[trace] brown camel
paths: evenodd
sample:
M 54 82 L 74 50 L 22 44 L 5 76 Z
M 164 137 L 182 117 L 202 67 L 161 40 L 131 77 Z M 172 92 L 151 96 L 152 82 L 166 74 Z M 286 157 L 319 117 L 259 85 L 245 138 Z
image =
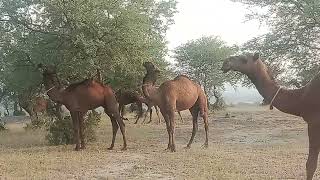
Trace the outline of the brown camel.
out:
M 138 111 L 139 110 L 137 118 L 134 124 L 137 124 L 138 120 L 142 117 L 143 113 L 142 107 L 142 103 L 146 104 L 148 108 L 147 112 L 148 112 L 150 112 L 150 119 L 148 123 L 150 123 L 152 120 L 152 107 L 154 106 L 156 110 L 157 115 L 159 120 L 159 124 L 161 122 L 159 114 L 157 107 L 153 105 L 153 103 L 142 96 L 138 93 L 134 91 L 128 91 L 120 89 L 116 92 L 117 101 L 119 102 L 119 111 L 120 115 L 123 119 L 127 120 L 129 119 L 123 118 L 123 113 L 125 105 L 131 104 L 132 103 L 136 103 L 138 107 Z M 143 123 L 145 122 L 147 115 L 147 113 L 146 114 L 144 118 Z
M 142 103 L 146 104 L 148 108 L 143 121 L 142 123 L 144 123 L 147 117 L 147 114 L 149 111 L 150 115 L 150 120 L 147 122 L 148 124 L 152 122 L 152 107 L 154 107 L 155 108 L 158 119 L 158 122 L 160 125 L 161 121 L 159 114 L 158 107 L 156 106 L 149 100 L 144 97 L 140 96 L 137 92 L 127 91 L 120 89 L 116 92 L 117 101 L 119 102 L 119 111 L 120 115 L 124 120 L 128 120 L 128 119 L 123 117 L 124 106 L 132 103 L 136 103 L 138 107 L 138 111 L 139 110 L 137 118 L 134 124 L 137 124 L 139 119 L 142 117 L 143 112 L 142 107 Z M 180 115 L 181 122 L 183 122 L 183 119 L 180 112 L 178 111 L 179 117 Z
M 113 149 L 116 136 L 119 126 L 123 137 L 123 146 L 122 150 L 126 150 L 127 142 L 126 144 L 125 129 L 125 125 L 120 116 L 118 110 L 118 104 L 114 93 L 110 86 L 102 85 L 102 84 L 92 79 L 87 79 L 81 82 L 69 85 L 67 88 L 63 89 L 62 88 L 57 77 L 55 68 L 44 67 L 43 69 L 43 80 L 47 93 L 51 100 L 60 104 L 64 104 L 69 111 L 70 111 L 73 123 L 74 131 L 75 143 L 76 145 L 75 150 L 84 149 L 85 147 L 85 142 L 83 133 L 84 127 L 84 121 L 83 117 L 88 111 L 96 108 L 102 106 L 107 114 L 111 119 L 113 134 L 111 146 L 107 149 Z M 39 64 L 39 68 L 43 67 L 41 64 Z M 80 139 L 81 141 L 81 147 L 80 144 Z
M 259 92 L 270 104 L 270 109 L 274 106 L 283 112 L 302 117 L 306 121 L 308 125 L 309 147 L 309 152 L 308 159 L 306 164 L 307 180 L 311 180 L 317 167 L 317 163 L 320 146 L 320 93 L 320 74 L 316 75 L 308 84 L 300 88 L 291 90 L 282 88 L 276 83 L 266 65 L 261 61 L 258 53 L 254 54 L 228 57 L 224 62 L 222 69 L 225 73 L 231 70 L 238 71 L 248 76 L 248 77 L 256 87 Z
M 167 81 L 161 84 L 162 85 L 158 88 L 154 85 L 160 72 L 151 62 L 146 62 L 142 65 L 146 68 L 147 72 L 143 80 L 143 85 L 142 89 L 145 97 L 155 103 L 155 105 L 159 106 L 161 112 L 165 120 L 168 133 L 169 137 L 168 150 L 174 152 L 176 151 L 175 142 L 175 121 L 174 117 L 176 111 L 180 111 L 184 110 L 189 109 L 192 115 L 193 119 L 193 128 L 192 135 L 188 144 L 186 148 L 190 148 L 197 130 L 198 128 L 198 122 L 197 122 L 199 111 L 202 118 L 203 116 L 205 127 L 206 137 L 204 147 L 208 147 L 208 114 L 207 99 L 205 94 L 201 87 L 186 76 L 182 75 L 178 76 L 172 80 Z

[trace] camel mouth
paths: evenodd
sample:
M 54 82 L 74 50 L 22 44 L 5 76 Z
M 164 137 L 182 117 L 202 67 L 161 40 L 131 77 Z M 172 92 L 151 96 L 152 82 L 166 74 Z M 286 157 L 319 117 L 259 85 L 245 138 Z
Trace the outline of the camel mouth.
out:
M 224 62 L 222 68 L 220 69 L 224 72 L 222 73 L 226 73 L 230 71 L 231 70 L 231 66 L 230 66 L 229 62 Z

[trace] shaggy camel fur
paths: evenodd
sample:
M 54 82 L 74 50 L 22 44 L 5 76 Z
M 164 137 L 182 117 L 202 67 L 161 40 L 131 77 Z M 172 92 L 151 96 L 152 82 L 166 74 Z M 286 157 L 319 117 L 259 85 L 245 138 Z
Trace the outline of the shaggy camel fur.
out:
M 43 69 L 43 80 L 47 93 L 51 100 L 58 103 L 65 105 L 68 110 L 70 111 L 73 123 L 74 131 L 75 143 L 76 145 L 75 150 L 84 149 L 85 147 L 85 141 L 83 132 L 84 128 L 84 119 L 83 117 L 88 111 L 96 108 L 102 106 L 107 114 L 111 119 L 113 134 L 111 146 L 107 149 L 113 149 L 116 136 L 119 126 L 123 137 L 123 146 L 122 150 L 126 150 L 127 145 L 126 141 L 125 130 L 125 125 L 120 116 L 118 110 L 118 104 L 115 95 L 113 91 L 110 87 L 97 82 L 91 79 L 87 79 L 81 82 L 69 85 L 66 89 L 62 89 L 57 76 L 55 68 L 51 67 L 51 68 L 46 67 L 44 68 L 40 63 L 39 68 Z M 80 139 L 81 141 L 81 147 L 80 144 Z
M 274 80 L 265 64 L 261 61 L 258 53 L 254 54 L 228 57 L 224 62 L 222 69 L 225 73 L 231 70 L 238 71 L 247 75 L 262 96 L 269 102 L 271 102 L 270 107 L 274 106 L 283 112 L 302 117 L 306 121 L 308 125 L 309 147 L 309 152 L 308 159 L 306 164 L 307 180 L 311 180 L 317 167 L 317 163 L 320 146 L 320 74 L 316 75 L 308 84 L 300 88 L 291 90 L 280 87 Z
M 203 116 L 205 127 L 206 137 L 204 145 L 206 147 L 208 147 L 208 114 L 207 99 L 205 94 L 201 87 L 186 76 L 182 75 L 178 76 L 173 80 L 167 81 L 161 84 L 162 85 L 158 88 L 154 85 L 160 72 L 151 62 L 146 62 L 142 65 L 146 68 L 147 72 L 143 80 L 143 87 L 142 87 L 145 97 L 155 103 L 155 105 L 159 106 L 161 112 L 165 120 L 167 129 L 169 136 L 168 150 L 171 150 L 172 152 L 176 151 L 175 140 L 175 121 L 174 117 L 176 111 L 180 111 L 184 110 L 189 109 L 192 115 L 193 119 L 193 128 L 192 135 L 188 144 L 186 148 L 190 148 L 197 130 L 198 128 L 198 122 L 197 122 L 199 111 L 202 118 Z

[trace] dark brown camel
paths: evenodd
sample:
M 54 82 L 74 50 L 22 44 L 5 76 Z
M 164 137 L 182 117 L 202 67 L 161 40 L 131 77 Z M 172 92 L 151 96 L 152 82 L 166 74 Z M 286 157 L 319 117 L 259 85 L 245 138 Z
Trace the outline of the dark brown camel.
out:
M 274 80 L 265 64 L 261 61 L 258 53 L 254 54 L 228 57 L 224 62 L 222 69 L 225 73 L 231 70 L 238 71 L 248 76 L 259 92 L 270 104 L 270 108 L 274 106 L 283 112 L 302 117 L 306 121 L 308 125 L 309 147 L 309 153 L 306 165 L 307 176 L 307 180 L 311 180 L 317 167 L 317 163 L 320 146 L 320 78 L 320 74 L 316 75 L 307 85 L 300 88 L 291 90 L 280 87 Z
M 132 103 L 136 103 L 138 107 L 138 111 L 139 110 L 137 118 L 134 124 L 137 124 L 139 119 L 142 117 L 143 112 L 142 107 L 142 103 L 146 104 L 148 108 L 143 121 L 142 123 L 144 123 L 147 117 L 147 113 L 149 112 L 150 116 L 150 120 L 147 122 L 148 124 L 152 122 L 152 107 L 154 107 L 155 108 L 158 119 L 158 122 L 160 125 L 161 121 L 159 114 L 158 107 L 156 106 L 149 100 L 144 97 L 143 97 L 136 92 L 121 90 L 123 89 L 119 89 L 116 93 L 117 100 L 119 103 L 119 109 L 120 115 L 124 120 L 128 120 L 128 119 L 123 117 L 124 106 Z M 183 119 L 180 112 L 178 111 L 179 117 L 180 115 L 181 122 L 183 122 Z
M 198 122 L 197 122 L 199 111 L 202 118 L 203 116 L 205 127 L 206 137 L 204 145 L 206 147 L 208 147 L 208 114 L 207 99 L 205 94 L 201 87 L 186 76 L 182 75 L 178 76 L 172 80 L 167 81 L 161 84 L 162 85 L 158 88 L 154 85 L 160 72 L 151 62 L 146 62 L 142 65 L 146 68 L 147 72 L 143 80 L 143 87 L 142 87 L 145 97 L 155 103 L 155 105 L 159 106 L 161 112 L 165 120 L 167 129 L 169 136 L 168 150 L 171 150 L 172 152 L 176 151 L 175 142 L 175 121 L 174 117 L 176 111 L 180 111 L 184 110 L 189 109 L 192 115 L 193 119 L 193 128 L 192 135 L 188 144 L 186 148 L 190 148 L 197 130 L 198 128 Z
M 85 147 L 85 141 L 83 133 L 84 127 L 84 121 L 83 117 L 88 111 L 96 108 L 102 106 L 107 114 L 111 119 L 113 134 L 111 146 L 107 149 L 113 149 L 116 136 L 119 126 L 123 137 L 123 146 L 122 150 L 126 150 L 127 145 L 126 141 L 125 132 L 125 125 L 120 116 L 118 110 L 118 104 L 115 95 L 113 91 L 110 86 L 103 85 L 92 79 L 87 79 L 81 82 L 69 85 L 66 89 L 62 89 L 62 88 L 58 80 L 55 68 L 51 68 L 45 67 L 43 70 L 43 80 L 47 93 L 51 100 L 58 103 L 65 105 L 68 110 L 70 111 L 73 122 L 75 142 L 76 145 L 75 150 L 84 149 Z M 39 68 L 43 67 L 39 64 Z M 80 144 L 80 139 L 81 141 L 81 147 Z
M 143 121 L 143 123 L 144 123 L 147 116 L 147 113 L 150 112 L 150 119 L 148 123 L 150 123 L 152 120 L 152 107 L 154 106 L 156 110 L 157 115 L 160 123 L 161 120 L 160 119 L 159 113 L 157 107 L 153 105 L 153 103 L 142 96 L 137 92 L 133 91 L 128 91 L 120 89 L 116 92 L 117 101 L 119 102 L 119 109 L 120 115 L 122 118 L 128 120 L 125 118 L 123 118 L 123 113 L 125 105 L 131 104 L 132 103 L 136 103 L 138 107 L 138 111 L 139 110 L 137 118 L 134 124 L 137 124 L 138 120 L 142 117 L 143 113 L 142 107 L 142 103 L 146 104 L 148 108 L 147 112 Z

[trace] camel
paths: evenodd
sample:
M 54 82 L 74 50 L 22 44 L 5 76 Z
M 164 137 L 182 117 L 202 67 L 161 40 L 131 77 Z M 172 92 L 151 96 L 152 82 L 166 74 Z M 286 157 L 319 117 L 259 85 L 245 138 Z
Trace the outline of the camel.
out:
M 76 144 L 75 149 L 77 151 L 81 149 L 85 149 L 85 141 L 83 132 L 84 128 L 84 120 L 83 116 L 87 113 L 88 110 L 91 110 L 101 106 L 103 107 L 106 113 L 111 119 L 113 135 L 111 146 L 107 149 L 111 150 L 114 146 L 116 136 L 119 126 L 123 137 L 123 145 L 122 150 L 126 150 L 127 145 L 126 141 L 125 130 L 125 125 L 123 121 L 120 117 L 118 110 L 118 104 L 114 93 L 111 87 L 102 84 L 92 79 L 87 79 L 81 82 L 75 83 L 68 86 L 67 88 L 63 89 L 60 84 L 57 75 L 56 71 L 54 67 L 46 67 L 39 63 L 38 67 L 43 70 L 43 82 L 47 91 L 47 95 L 48 95 L 50 99 L 59 104 L 63 104 L 70 111 L 73 123 L 75 144 Z M 81 147 L 80 144 L 80 139 L 81 141 Z
M 204 121 L 206 136 L 205 140 L 204 147 L 208 147 L 208 113 L 207 100 L 206 96 L 204 92 L 198 84 L 194 82 L 184 75 L 180 75 L 172 80 L 166 81 L 161 84 L 159 88 L 155 87 L 155 83 L 160 72 L 151 62 L 144 62 L 143 65 L 147 72 L 143 80 L 143 84 L 142 89 L 144 94 L 146 98 L 152 101 L 155 105 L 159 106 L 161 112 L 165 120 L 167 130 L 169 137 L 169 141 L 168 145 L 167 150 L 171 150 L 171 152 L 176 152 L 175 139 L 175 112 L 189 109 L 192 115 L 193 119 L 193 128 L 191 137 L 188 144 L 186 148 L 190 148 L 197 130 L 198 130 L 198 123 L 197 121 L 199 112 Z
M 147 112 L 150 112 L 150 119 L 148 123 L 151 123 L 152 121 L 152 108 L 154 105 L 149 101 L 145 98 L 139 95 L 139 93 L 132 91 L 128 91 L 120 89 L 116 92 L 117 101 L 119 102 L 119 111 L 120 115 L 122 118 L 128 120 L 125 118 L 123 118 L 123 113 L 125 105 L 127 105 L 132 103 L 136 103 L 138 107 L 138 111 L 139 110 L 137 118 L 134 124 L 137 124 L 139 119 L 142 117 L 143 112 L 142 107 L 142 103 L 146 104 L 148 107 L 148 108 Z M 159 121 L 159 125 L 161 121 L 158 110 L 156 106 L 155 107 L 156 111 Z M 146 113 L 143 123 L 144 123 L 147 116 L 147 113 Z
M 137 124 L 139 119 L 142 117 L 143 112 L 142 107 L 142 103 L 146 104 L 148 108 L 143 121 L 142 123 L 144 123 L 147 117 L 147 114 L 149 111 L 150 115 L 150 120 L 146 123 L 148 124 L 152 122 L 152 107 L 154 107 L 155 108 L 158 119 L 158 122 L 160 125 L 161 121 L 159 114 L 158 107 L 156 106 L 149 100 L 144 97 L 140 96 L 137 92 L 127 91 L 125 91 L 121 89 L 119 89 L 116 93 L 117 100 L 119 103 L 119 109 L 120 115 L 124 120 L 128 120 L 128 119 L 123 117 L 124 106 L 132 103 L 136 103 L 138 107 L 139 112 L 138 113 L 137 118 L 134 124 Z M 180 117 L 182 123 L 183 121 L 183 119 L 180 112 L 178 112 L 178 113 Z
M 267 67 L 260 58 L 259 53 L 250 54 L 237 56 L 232 56 L 226 59 L 223 64 L 222 69 L 225 73 L 231 70 L 240 72 L 248 76 L 248 77 L 256 87 L 259 92 L 267 102 L 270 102 L 270 110 L 274 106 L 281 111 L 290 114 L 302 117 L 308 125 L 309 151 L 308 159 L 306 163 L 306 168 L 307 180 L 311 180 L 317 167 L 317 163 L 320 146 L 320 93 L 320 73 L 315 76 L 310 82 L 301 88 L 293 89 L 286 89 L 279 86 L 275 81 Z

